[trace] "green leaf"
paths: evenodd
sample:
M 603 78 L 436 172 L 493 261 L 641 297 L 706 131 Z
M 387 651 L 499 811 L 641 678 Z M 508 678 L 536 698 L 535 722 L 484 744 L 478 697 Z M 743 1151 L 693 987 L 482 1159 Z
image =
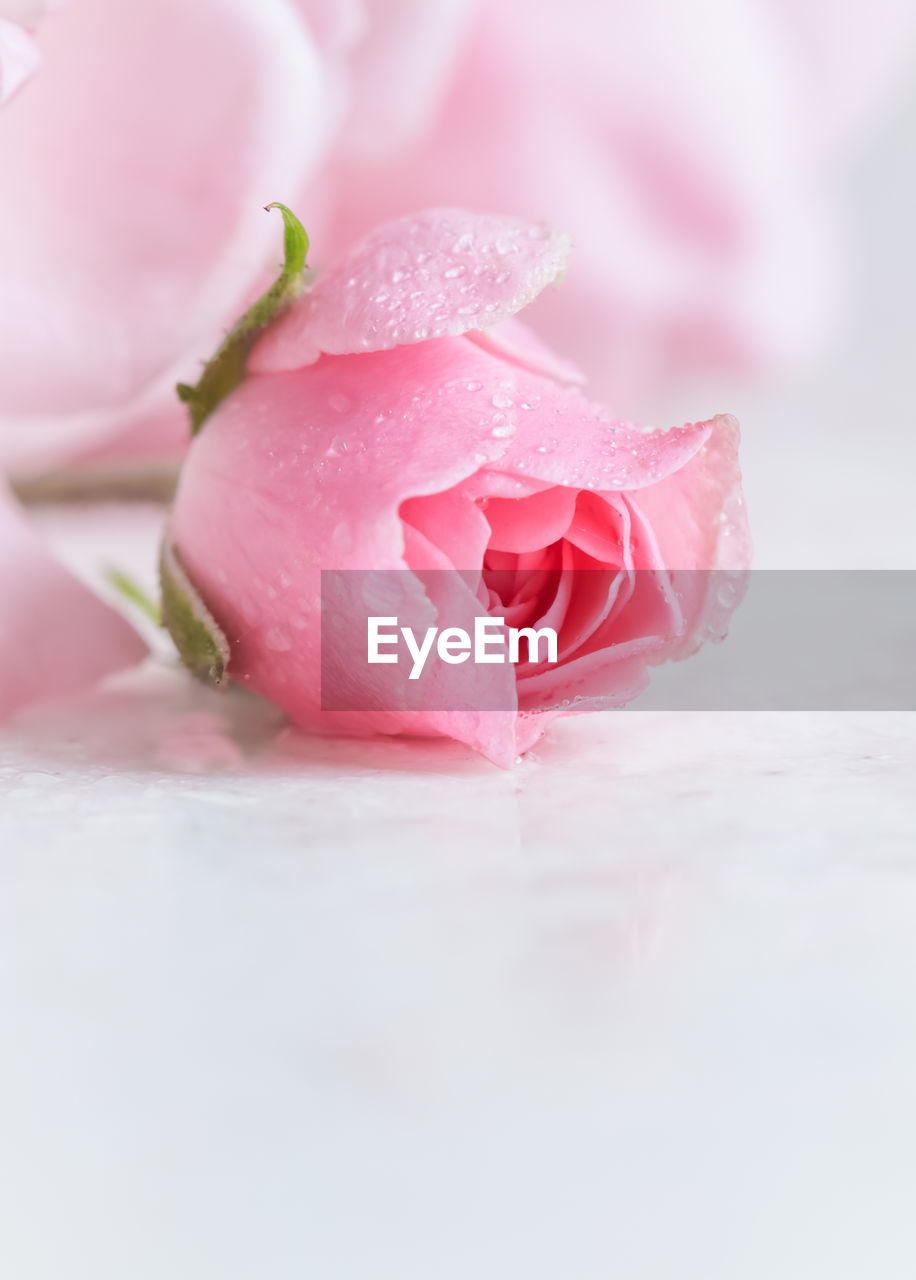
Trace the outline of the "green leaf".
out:
M 109 566 L 104 570 L 104 575 L 109 584 L 130 602 L 136 606 L 157 626 L 162 625 L 161 609 L 134 580 L 121 570 L 114 566 Z
M 274 202 L 264 207 L 268 211 L 275 208 L 280 209 L 284 222 L 284 265 L 281 273 L 268 290 L 252 304 L 231 329 L 213 357 L 205 363 L 201 376 L 195 385 L 179 383 L 176 388 L 179 398 L 188 406 L 192 436 L 196 435 L 215 408 L 243 379 L 247 357 L 260 332 L 281 307 L 292 301 L 302 292 L 304 271 L 309 241 L 304 228 L 295 215 L 283 204 Z
M 162 546 L 160 558 L 160 577 L 162 593 L 162 621 L 176 646 L 183 663 L 198 679 L 217 688 L 222 686 L 230 657 L 229 645 L 225 635 L 205 605 L 179 562 L 175 548 L 166 539 Z

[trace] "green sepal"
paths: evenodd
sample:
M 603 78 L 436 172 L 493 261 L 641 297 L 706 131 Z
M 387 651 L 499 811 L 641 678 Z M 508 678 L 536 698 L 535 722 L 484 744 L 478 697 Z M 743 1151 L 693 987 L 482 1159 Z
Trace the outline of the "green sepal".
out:
M 157 626 L 162 626 L 161 608 L 146 593 L 133 578 L 115 566 L 108 566 L 104 572 L 105 580 L 127 600 L 137 607 Z
M 222 687 L 230 658 L 230 649 L 226 637 L 205 605 L 179 562 L 175 549 L 166 539 L 162 545 L 160 556 L 161 607 L 162 623 L 169 633 L 184 664 L 195 677 L 215 688 Z
M 280 209 L 284 222 L 284 265 L 281 273 L 268 290 L 251 305 L 229 332 L 213 357 L 206 362 L 198 382 L 194 385 L 179 383 L 176 388 L 179 398 L 188 406 L 192 436 L 196 435 L 215 408 L 243 379 L 248 354 L 264 326 L 274 317 L 280 307 L 295 299 L 301 293 L 309 241 L 304 228 L 295 215 L 282 203 L 274 202 L 264 207 L 268 211 L 274 208 Z

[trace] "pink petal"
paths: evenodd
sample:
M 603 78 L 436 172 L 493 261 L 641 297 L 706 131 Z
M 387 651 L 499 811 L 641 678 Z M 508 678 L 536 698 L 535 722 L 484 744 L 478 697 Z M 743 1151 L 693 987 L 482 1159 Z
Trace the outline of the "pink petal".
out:
M 293 369 L 314 362 L 320 353 L 343 354 L 382 350 L 444 336 L 454 336 L 499 323 L 523 308 L 563 271 L 570 248 L 569 237 L 511 217 L 473 214 L 459 209 L 435 209 L 393 221 L 376 228 L 319 277 L 313 288 L 272 327 L 253 352 L 248 368 L 254 371 Z
M 638 568 L 662 567 L 671 570 L 741 569 L 749 563 L 751 556 L 750 538 L 740 485 L 741 475 L 738 461 L 739 425 L 732 415 L 718 415 L 707 424 L 700 447 L 677 470 L 628 498 L 631 510 L 652 533 L 653 552 L 636 563 Z
M 476 8 L 474 0 L 366 0 L 358 8 L 366 26 L 353 49 L 348 68 L 349 108 L 338 154 L 351 163 L 369 163 L 378 166 L 422 135 L 439 110 Z M 319 8 L 339 9 L 341 1 L 297 0 L 311 16 Z
M 43 71 L 4 109 L 0 121 L 0 163 L 4 198 L 0 207 L 0 387 L 0 463 L 25 468 L 53 442 L 59 456 L 120 425 L 155 393 L 162 403 L 174 403 L 174 380 L 210 350 L 266 265 L 278 257 L 278 217 L 262 212 L 265 201 L 294 192 L 309 172 L 323 143 L 320 75 L 312 41 L 297 15 L 284 3 L 247 4 L 245 0 L 80 0 L 64 7 L 41 28 Z
M 6 20 L 30 30 L 34 29 L 42 18 L 50 11 L 60 8 L 68 0 L 0 0 L 0 20 Z
M 631 544 L 631 519 L 629 506 L 624 498 L 587 492 L 578 494 L 573 521 L 566 534 L 567 539 L 599 563 L 630 569 L 634 567 Z
M 546 547 L 566 534 L 572 521 L 577 497 L 576 489 L 555 486 L 536 494 L 522 498 L 489 498 L 483 511 L 491 530 L 490 547 L 495 550 L 518 553 L 537 550 Z
M 37 67 L 41 59 L 37 46 L 31 36 L 19 25 L 0 16 L 0 106 L 7 101 Z
M 429 116 L 425 138 L 379 165 L 334 165 L 320 185 L 325 194 L 337 188 L 327 229 L 342 248 L 377 222 L 431 203 L 511 210 L 570 230 L 577 247 L 564 288 L 543 295 L 525 321 L 583 366 L 595 391 L 621 405 L 642 404 L 663 384 L 704 371 L 740 371 L 805 355 L 832 315 L 839 271 L 833 206 L 825 196 L 822 157 L 812 149 L 808 120 L 814 115 L 821 81 L 794 57 L 769 5 L 703 0 L 699 8 L 679 0 L 603 5 L 591 0 L 544 0 L 533 19 L 518 0 L 494 0 L 478 6 L 478 19 L 438 116 Z M 810 23 L 812 43 L 840 44 L 824 17 Z M 833 13 L 830 3 L 802 0 L 801 7 Z M 882 0 L 880 9 L 909 2 Z M 854 41 L 843 57 L 856 58 Z M 866 26 L 870 11 L 858 2 Z M 837 0 L 842 11 L 856 0 Z
M 600 491 L 636 490 L 653 485 L 678 470 L 696 453 L 710 433 L 711 425 L 703 422 L 664 430 L 644 430 L 629 422 L 615 421 L 602 408 L 587 401 L 578 391 L 519 376 L 501 381 L 495 402 L 503 419 L 497 429 L 509 432 L 509 445 L 494 470 L 524 477 L 527 483 L 541 482 Z
M 471 330 L 467 334 L 468 339 L 501 358 L 528 370 L 567 384 L 584 384 L 586 380 L 584 373 L 573 363 L 558 355 L 527 326 L 513 316 L 485 330 Z
M 148 648 L 125 620 L 75 579 L 55 559 L 3 490 L 0 488 L 0 596 L 4 602 L 0 618 L 0 718 L 36 701 L 82 691 L 104 676 L 142 661 Z
M 585 654 L 556 668 L 546 669 L 527 679 L 519 689 L 519 705 L 521 710 L 541 716 L 546 712 L 568 714 L 577 698 L 583 710 L 598 710 L 623 707 L 648 685 L 649 680 L 648 663 L 653 653 L 665 647 L 668 637 L 647 635 L 602 650 Z
M 577 700 L 588 709 L 625 704 L 647 683 L 647 666 L 691 654 L 706 640 L 721 639 L 744 590 L 751 552 L 737 458 L 738 426 L 733 417 L 721 415 L 712 420 L 698 450 L 658 483 L 616 497 L 619 512 L 631 514 L 636 553 L 628 561 L 636 570 L 630 591 L 602 615 L 592 604 L 592 620 L 588 621 L 589 599 L 569 601 L 569 619 L 579 618 L 584 630 L 576 640 L 578 652 L 561 666 L 536 671 L 519 682 L 519 708 L 535 710 L 552 700 L 563 709 Z M 593 509 L 590 514 L 584 509 L 601 499 L 584 493 L 579 528 L 569 535 L 597 555 L 597 562 L 608 560 L 596 538 Z M 588 597 L 587 581 L 575 595 Z M 622 529 L 621 541 L 629 542 L 629 533 Z
M 752 559 L 752 547 L 742 489 L 738 458 L 739 428 L 735 417 L 720 414 L 712 420 L 710 434 L 701 448 L 682 469 L 656 486 L 627 497 L 644 550 L 639 567 L 652 568 L 658 566 L 668 569 L 686 617 L 683 641 L 669 656 L 687 656 L 708 639 L 721 639 L 726 633 L 728 621 L 746 588 L 746 573 Z
M 463 484 L 442 493 L 409 499 L 400 505 L 400 513 L 403 523 L 419 532 L 443 553 L 447 565 L 460 571 L 479 569 L 490 537 L 490 526 L 484 514 L 467 493 Z M 408 554 L 405 558 L 409 567 L 416 567 Z
M 553 487 L 549 481 L 538 480 L 518 472 L 513 475 L 495 470 L 486 469 L 473 476 L 473 490 L 475 498 L 486 498 L 493 497 L 518 499 L 544 492 Z
M 172 519 L 172 534 L 191 578 L 229 638 L 233 655 L 229 673 L 273 700 L 313 732 L 445 734 L 467 742 L 501 764 L 510 764 L 517 754 L 514 712 L 322 712 L 320 705 L 320 570 L 338 568 L 405 569 L 405 538 L 400 509 L 446 543 L 432 507 L 422 508 L 417 495 L 449 491 L 506 448 L 506 440 L 492 435 L 490 401 L 504 366 L 469 342 L 453 339 L 350 358 L 324 358 L 314 365 L 286 375 L 252 376 L 227 400 L 193 445 L 184 469 Z M 514 705 L 513 688 L 506 686 L 501 703 Z M 497 666 L 493 672 L 512 681 L 510 668 Z M 471 526 L 462 537 L 480 540 Z

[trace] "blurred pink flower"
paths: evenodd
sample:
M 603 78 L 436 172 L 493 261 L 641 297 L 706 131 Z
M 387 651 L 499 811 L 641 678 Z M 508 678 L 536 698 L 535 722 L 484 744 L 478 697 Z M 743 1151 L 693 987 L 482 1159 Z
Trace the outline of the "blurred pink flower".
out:
M 706 570 L 741 569 L 751 556 L 737 461 L 737 423 L 726 416 L 661 433 L 614 421 L 570 383 L 579 376 L 512 318 L 565 268 L 568 238 L 516 220 L 441 208 L 381 226 L 336 263 L 260 340 L 242 384 L 225 399 L 195 439 L 185 462 L 167 537 L 178 562 L 228 642 L 228 674 L 282 706 L 306 730 L 323 733 L 399 733 L 453 736 L 505 767 L 532 744 L 556 715 L 624 704 L 644 686 L 650 665 L 691 652 L 708 638 L 721 635 L 736 598 L 720 599 Z M 423 572 L 448 569 L 444 617 L 505 614 L 511 625 L 557 627 L 562 657 L 557 667 L 487 667 L 471 710 L 450 710 L 441 680 L 417 688 L 417 702 L 387 702 L 384 672 L 366 667 L 364 618 L 333 611 L 340 642 L 322 645 L 322 570 L 409 571 L 402 611 L 433 626 L 443 620 Z M 322 709 L 342 691 L 355 709 Z M 688 570 L 681 590 L 668 574 Z
M 33 36 L 34 30 L 47 11 L 56 7 L 60 0 L 0 0 L 0 106 L 10 98 L 36 69 L 41 61 L 38 46 Z
M 395 74 L 363 80 L 356 50 L 348 127 L 334 151 L 334 166 L 315 183 L 321 204 L 334 192 L 327 229 L 336 250 L 382 219 L 431 203 L 505 209 L 570 229 L 578 251 L 564 289 L 535 307 L 530 323 L 583 366 L 596 387 L 616 405 L 633 406 L 696 375 L 754 374 L 811 355 L 825 335 L 843 285 L 834 188 L 838 146 L 862 127 L 910 56 L 916 8 L 903 0 L 801 0 L 649 0 L 548 0 L 534 7 L 517 0 L 490 0 L 485 4 L 443 5 L 454 37 L 446 52 L 437 45 L 418 4 L 400 3 L 398 13 L 413 10 L 416 43 L 425 34 L 432 64 L 440 69 L 434 96 L 424 92 L 430 72 L 411 76 L 412 58 Z M 412 85 L 421 87 L 410 123 L 391 129 L 391 117 L 408 116 Z M 386 5 L 370 2 L 367 10 L 383 25 Z
M 0 465 L 22 473 L 133 429 L 176 448 L 183 444 L 184 416 L 173 394 L 176 378 L 195 373 L 196 353 L 208 347 L 254 286 L 265 264 L 272 227 L 260 208 L 275 192 L 295 190 L 310 172 L 324 145 L 321 66 L 313 40 L 288 0 L 74 0 L 41 25 L 42 68 L 0 112 L 0 279 Z
M 4 486 L 0 486 L 0 719 L 34 702 L 81 691 L 108 674 L 140 662 L 148 649 L 130 625 L 58 564 L 33 527 L 16 508 Z
M 37 46 L 28 32 L 17 24 L 4 19 L 0 11 L 0 105 L 7 101 L 37 66 L 40 59 Z
M 433 204 L 502 209 L 571 229 L 578 251 L 564 289 L 537 304 L 529 320 L 542 335 L 575 358 L 618 409 L 642 408 L 696 375 L 750 374 L 810 355 L 824 335 L 843 285 L 834 186 L 844 147 L 868 125 L 908 62 L 916 10 L 909 0 L 613 0 L 544 0 L 536 6 L 505 0 L 73 0 L 40 25 L 43 64 L 0 113 L 0 274 L 0 467 L 23 472 L 72 456 L 106 458 L 180 450 L 185 420 L 171 392 L 269 271 L 272 238 L 259 206 L 278 197 L 297 204 L 316 240 L 331 257 L 380 220 Z M 31 29 L 46 6 L 35 0 L 0 0 L 0 18 Z M 32 53 L 1 54 L 5 84 L 20 80 Z

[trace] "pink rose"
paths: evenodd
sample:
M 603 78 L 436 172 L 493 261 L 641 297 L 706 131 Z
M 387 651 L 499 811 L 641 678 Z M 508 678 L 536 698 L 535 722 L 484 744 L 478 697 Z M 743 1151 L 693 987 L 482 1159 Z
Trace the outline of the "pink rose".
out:
M 669 571 L 741 568 L 750 558 L 737 459 L 738 425 L 727 415 L 661 433 L 614 421 L 573 385 L 579 376 L 512 318 L 566 268 L 567 238 L 513 219 L 438 209 L 384 225 L 366 237 L 270 326 L 249 360 L 247 377 L 218 407 L 190 447 L 168 532 L 164 571 L 182 591 L 199 596 L 213 651 L 202 660 L 278 703 L 305 729 L 318 733 L 447 735 L 466 742 L 502 766 L 512 763 L 558 714 L 623 703 L 644 685 L 649 665 L 690 652 L 710 635 L 722 635 L 729 610 L 703 590 L 677 591 Z M 368 665 L 332 675 L 364 709 L 324 711 L 342 689 L 322 687 L 321 570 L 398 571 L 416 585 L 411 600 L 436 613 L 422 579 L 427 570 L 461 570 L 471 611 L 506 612 L 498 581 L 509 572 L 518 584 L 552 575 L 555 589 L 535 602 L 557 624 L 562 657 L 551 669 L 499 667 L 498 710 L 380 707 Z M 572 570 L 589 570 L 587 591 Z
M 175 380 L 195 373 L 198 352 L 211 346 L 272 264 L 270 228 L 260 209 L 271 191 L 294 191 L 311 175 L 328 141 L 324 76 L 315 43 L 292 0 L 72 0 L 44 18 L 37 33 L 42 64 L 0 112 L 0 280 L 0 471 L 22 474 L 102 446 L 114 452 L 118 436 L 156 452 L 184 446 L 184 419 L 173 393 Z M 42 5 L 15 0 L 16 15 L 32 22 Z M 0 0 L 1 18 L 14 0 Z

